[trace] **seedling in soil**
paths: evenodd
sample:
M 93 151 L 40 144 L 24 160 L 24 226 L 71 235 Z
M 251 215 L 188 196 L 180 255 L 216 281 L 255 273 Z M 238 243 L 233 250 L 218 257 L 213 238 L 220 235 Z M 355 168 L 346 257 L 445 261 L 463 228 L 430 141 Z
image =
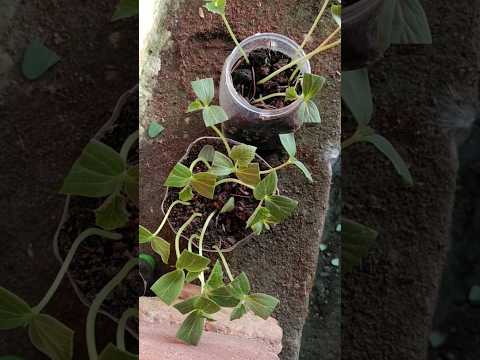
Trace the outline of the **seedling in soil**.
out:
M 13 293 L 0 286 L 0 330 L 9 330 L 21 328 L 28 328 L 28 333 L 31 343 L 41 352 L 53 360 L 69 360 L 73 358 L 73 350 L 74 334 L 72 330 L 56 319 L 48 315 L 43 313 L 43 311 L 54 295 L 63 279 L 80 244 L 87 238 L 93 236 L 99 236 L 117 241 L 121 236 L 117 234 L 94 228 L 90 228 L 82 232 L 73 243 L 54 281 L 39 304 L 33 307 Z
M 247 64 L 249 64 L 249 60 L 244 50 L 241 46 L 236 37 L 227 19 L 225 14 L 226 0 L 204 0 L 205 2 L 204 7 L 209 11 L 215 14 L 220 15 L 232 39 L 236 45 L 239 49 Z
M 199 207 L 193 201 L 195 193 L 214 202 L 219 200 L 215 197 L 224 184 L 232 183 L 243 187 L 251 199 L 258 205 L 249 215 L 244 226 L 256 234 L 260 234 L 285 220 L 293 214 L 298 205 L 296 201 L 285 196 L 279 195 L 277 171 L 292 165 L 298 167 L 309 180 L 313 181 L 311 174 L 305 165 L 296 158 L 297 150 L 293 134 L 281 135 L 280 139 L 289 156 L 286 162 L 274 168 L 262 170 L 260 163 L 256 162 L 256 147 L 244 144 L 230 146 L 229 141 L 217 126 L 227 120 L 227 116 L 221 107 L 211 104 L 214 97 L 214 84 L 212 79 L 193 81 L 192 86 L 197 98 L 188 108 L 188 112 L 201 111 L 205 125 L 211 128 L 218 135 L 225 147 L 225 152 L 216 150 L 212 145 L 205 145 L 190 164 L 177 163 L 166 179 L 165 186 L 179 189 L 179 199 L 171 204 L 157 230 L 153 233 L 140 225 L 139 234 L 140 243 L 150 243 L 166 263 L 170 256 L 170 244 L 158 236 L 175 206 L 180 205 L 189 206 L 195 210 L 176 233 L 174 246 L 176 259 L 175 270 L 164 275 L 151 286 L 151 290 L 167 305 L 172 305 L 184 315 L 188 315 L 178 332 L 177 337 L 188 344 L 197 345 L 202 334 L 205 322 L 213 320 L 213 315 L 223 308 L 233 308 L 231 320 L 239 319 L 249 311 L 264 319 L 268 319 L 280 301 L 266 294 L 252 294 L 249 281 L 245 273 L 234 277 L 220 248 L 215 247 L 220 257 L 209 272 L 210 259 L 204 256 L 204 243 L 208 228 L 223 225 L 218 223 L 219 215 L 235 212 L 236 206 L 235 196 L 227 196 L 226 200 L 219 209 L 206 214 L 196 212 Z M 180 303 L 176 302 L 185 285 L 194 281 L 200 282 L 200 294 Z M 188 239 L 188 246 L 182 251 L 180 247 L 180 240 L 185 232 L 199 219 L 203 219 L 207 216 L 200 229 L 195 229 Z M 322 85 L 318 82 L 313 81 L 308 87 L 308 96 L 313 96 Z M 228 282 L 224 281 L 224 269 L 228 276 Z
M 106 230 L 114 230 L 125 226 L 130 218 L 127 209 L 127 201 L 135 205 L 138 201 L 138 165 L 128 163 L 128 155 L 132 147 L 138 139 L 138 131 L 129 136 L 122 146 L 120 154 L 107 145 L 95 140 L 91 141 L 85 148 L 65 179 L 60 193 L 95 198 L 107 198 L 96 211 L 96 225 Z

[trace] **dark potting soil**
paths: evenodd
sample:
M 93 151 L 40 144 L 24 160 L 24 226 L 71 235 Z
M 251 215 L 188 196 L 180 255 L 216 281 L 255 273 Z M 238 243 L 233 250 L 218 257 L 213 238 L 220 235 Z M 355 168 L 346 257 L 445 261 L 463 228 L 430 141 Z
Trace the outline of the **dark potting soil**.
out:
M 251 234 L 251 230 L 246 228 L 246 222 L 259 203 L 253 198 L 251 190 L 241 185 L 233 183 L 228 183 L 220 185 L 216 189 L 214 199 L 211 200 L 201 196 L 194 192 L 194 197 L 190 202 L 196 206 L 175 206 L 169 218 L 171 224 L 175 231 L 179 229 L 195 211 L 204 215 L 194 220 L 190 226 L 182 233 L 187 237 L 200 232 L 205 221 L 209 214 L 215 210 L 220 211 L 229 198 L 233 196 L 235 199 L 235 208 L 233 211 L 216 215 L 212 220 L 209 226 L 204 239 L 204 248 L 211 251 L 215 245 L 223 249 L 228 248 L 238 243 L 238 242 Z M 217 151 L 224 152 L 224 146 L 219 142 L 210 140 L 206 140 L 197 143 L 193 146 L 187 158 L 181 162 L 188 167 L 197 157 L 203 146 L 208 144 L 213 146 Z M 178 200 L 180 189 L 170 188 L 164 207 L 165 212 L 171 203 Z M 195 167 L 194 172 L 206 171 L 205 165 L 201 164 Z M 266 165 L 260 163 L 260 168 L 264 170 L 267 169 Z
M 90 302 L 94 299 L 100 290 L 116 275 L 129 259 L 138 256 L 138 241 L 137 236 L 139 211 L 137 206 L 129 201 L 127 205 L 127 209 L 130 215 L 130 220 L 125 228 L 114 230 L 122 235 L 122 239 L 114 241 L 97 236 L 93 236 L 83 241 L 75 255 L 69 269 L 69 275 L 85 298 Z M 80 233 L 89 227 L 95 227 L 95 210 L 104 202 L 105 198 L 97 199 L 78 197 L 72 197 L 70 203 L 67 219 L 59 235 L 59 249 L 61 257 L 65 258 L 73 242 Z M 118 317 L 128 308 L 137 306 L 138 299 L 143 293 L 143 283 L 136 271 L 132 271 L 129 275 L 107 298 L 104 303 L 104 309 L 111 314 Z M 130 98 L 121 111 L 115 127 L 105 135 L 101 141 L 119 151 L 125 139 L 138 128 L 138 93 Z M 129 159 L 138 159 L 138 148 L 133 147 Z
M 277 109 L 287 106 L 289 103 L 284 100 L 284 97 L 275 97 L 260 103 L 253 103 L 254 100 L 267 95 L 280 92 L 284 92 L 289 85 L 289 79 L 296 67 L 288 69 L 264 84 L 258 86 L 258 82 L 275 71 L 288 64 L 292 59 L 279 51 L 268 49 L 255 49 L 247 55 L 251 64 L 247 64 L 242 57 L 234 67 L 232 74 L 232 78 L 235 89 L 240 94 L 250 103 L 259 108 L 270 109 Z

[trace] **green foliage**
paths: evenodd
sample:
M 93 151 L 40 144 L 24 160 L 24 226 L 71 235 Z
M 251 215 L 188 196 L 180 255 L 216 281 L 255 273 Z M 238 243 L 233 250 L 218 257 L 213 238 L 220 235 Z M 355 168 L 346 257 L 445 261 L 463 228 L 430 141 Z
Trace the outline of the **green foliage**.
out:
M 306 100 L 308 101 L 303 101 L 300 105 L 297 113 L 300 120 L 304 123 L 320 123 L 321 119 L 319 111 L 317 105 L 311 100 Z
M 153 139 L 154 138 L 158 137 L 165 129 L 162 125 L 156 122 L 151 122 L 148 127 L 148 136 Z
M 260 201 L 265 199 L 268 196 L 274 194 L 274 193 L 277 189 L 278 181 L 278 177 L 276 171 L 272 171 L 274 172 L 269 173 L 265 178 L 261 180 L 255 188 L 253 193 L 255 198 L 255 199 Z
M 235 199 L 233 196 L 229 198 L 220 211 L 221 214 L 233 211 L 235 207 Z
M 45 72 L 59 61 L 60 61 L 60 57 L 54 52 L 46 47 L 39 39 L 34 39 L 27 48 L 24 54 L 22 65 L 22 72 L 25 77 L 30 80 L 35 80 L 42 76 Z
M 96 224 L 106 230 L 112 230 L 124 227 L 128 223 L 129 217 L 127 210 L 127 198 L 137 205 L 138 201 L 138 183 L 139 173 L 137 165 L 129 165 L 126 158 L 128 150 L 122 155 L 109 146 L 93 139 L 84 149 L 66 177 L 60 192 L 64 194 L 96 198 L 106 197 L 105 201 L 96 211 Z M 135 138 L 136 132 L 128 138 L 124 145 L 130 140 Z
M 180 188 L 184 188 L 185 192 L 182 191 L 181 200 L 186 201 L 190 196 L 190 191 L 187 186 L 190 186 L 198 193 L 206 198 L 213 199 L 215 188 L 216 178 L 215 174 L 204 172 L 194 174 L 190 169 L 181 163 L 177 163 L 170 173 L 165 182 L 164 185 L 168 187 Z
M 181 292 L 183 288 L 185 280 L 185 274 L 183 270 L 178 269 L 164 275 L 154 283 L 151 287 L 152 292 L 164 302 L 168 305 L 172 305 L 173 302 L 177 299 Z
M 206 79 L 196 80 L 191 83 L 193 90 L 197 97 L 188 107 L 187 112 L 191 112 L 202 111 L 202 115 L 204 122 L 207 127 L 211 127 L 222 123 L 228 120 L 228 117 L 224 110 L 220 106 L 214 105 L 210 105 L 214 97 L 214 83 L 212 78 L 208 78 Z
M 313 178 L 310 172 L 306 166 L 299 160 L 295 157 L 297 151 L 295 137 L 293 133 L 287 134 L 279 134 L 280 140 L 284 148 L 289 155 L 289 162 L 294 165 L 301 170 L 307 179 L 311 182 L 313 182 Z
M 277 220 L 278 222 L 283 221 L 287 218 L 293 214 L 298 205 L 298 202 L 285 196 L 277 195 L 270 195 L 265 198 L 265 203 L 266 207 L 270 212 L 273 218 Z
M 367 68 L 362 69 L 342 72 L 342 100 L 352 113 L 353 116 L 360 125 L 367 125 L 371 120 L 373 112 L 373 104 L 369 78 Z
M 232 148 L 231 151 L 230 158 L 237 163 L 238 163 L 239 166 L 244 167 L 248 166 L 253 160 L 254 160 L 257 148 L 253 146 L 242 144 L 241 145 L 237 145 Z
M 243 182 L 248 185 L 255 186 L 261 181 L 260 168 L 258 163 L 251 163 L 247 165 L 249 166 L 242 167 L 238 167 L 235 172 L 235 174 L 239 180 Z
M 235 166 L 232 160 L 227 156 L 220 152 L 216 151 L 215 151 L 214 155 L 213 164 L 212 168 L 210 169 L 210 173 L 220 177 L 227 176 L 235 172 Z
M 201 272 L 207 269 L 208 265 L 211 261 L 209 259 L 189 251 L 184 250 L 178 259 L 176 264 L 176 268 L 182 270 L 186 270 L 190 272 Z
M 331 7 L 331 14 L 338 26 L 341 26 L 342 21 L 341 20 L 342 5 L 338 4 L 332 4 Z
M 220 15 L 225 15 L 225 9 L 226 3 L 225 5 L 226 0 L 203 0 L 206 2 L 204 6 L 207 10 L 213 13 Z
M 53 360 L 63 360 L 72 359 L 73 355 L 73 340 L 74 334 L 72 330 L 51 316 L 42 314 L 39 314 L 32 317 L 29 328 L 29 337 L 33 345 L 39 350 Z
M 118 4 L 114 13 L 111 20 L 114 21 L 131 17 L 136 16 L 138 15 L 139 11 L 139 0 L 120 0 L 119 4 Z
M 8 330 L 17 328 L 24 327 L 29 324 L 33 315 L 32 309 L 30 307 L 24 300 L 2 287 L 0 287 L 0 330 Z
M 302 88 L 304 101 L 307 102 L 315 97 L 323 87 L 325 83 L 326 79 L 324 77 L 317 75 L 308 73 L 304 74 L 303 81 L 303 86 Z
M 206 317 L 204 315 L 200 310 L 197 310 L 188 315 L 188 316 L 182 324 L 176 335 L 177 338 L 183 341 L 188 344 L 193 345 L 198 345 L 199 342 L 202 335 Z
M 343 218 L 342 223 L 342 270 L 346 272 L 351 272 L 354 267 L 359 265 L 364 257 L 366 256 L 370 248 L 376 239 L 378 235 L 376 231 L 349 219 Z
M 101 360 L 138 360 L 138 356 L 121 350 L 117 347 L 110 343 L 109 343 L 101 353 L 98 359 Z

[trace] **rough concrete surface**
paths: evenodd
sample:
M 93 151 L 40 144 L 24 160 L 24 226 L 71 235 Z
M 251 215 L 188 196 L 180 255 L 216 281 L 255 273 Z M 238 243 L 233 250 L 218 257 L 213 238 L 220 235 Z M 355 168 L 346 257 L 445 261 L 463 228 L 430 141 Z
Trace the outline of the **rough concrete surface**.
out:
M 303 326 L 308 312 L 308 303 L 316 269 L 325 213 L 327 208 L 331 178 L 330 159 L 335 156 L 340 134 L 340 50 L 336 50 L 313 59 L 313 71 L 326 77 L 327 82 L 319 101 L 323 123 L 319 126 L 304 126 L 297 135 L 299 153 L 298 157 L 309 167 L 316 182 L 310 185 L 299 171 L 292 169 L 281 173 L 279 182 L 283 193 L 298 200 L 300 204 L 296 214 L 271 232 L 253 240 L 227 257 L 234 271 L 246 271 L 252 282 L 254 291 L 269 293 L 279 298 L 281 303 L 275 315 L 284 330 L 282 360 L 298 359 Z M 141 209 L 140 222 L 151 229 L 161 221 L 160 205 L 164 192 L 162 185 L 167 174 L 184 152 L 189 143 L 198 137 L 207 134 L 199 115 L 185 115 L 185 110 L 193 96 L 189 84 L 193 79 L 211 76 L 218 85 L 222 63 L 233 47 L 220 19 L 206 12 L 199 13 L 202 1 L 196 0 L 181 4 L 177 11 L 170 11 L 165 22 L 167 30 L 171 32 L 171 41 L 161 54 L 152 54 L 162 59 L 162 64 L 152 98 L 148 102 L 145 115 L 141 120 L 141 126 L 146 127 L 150 121 L 158 121 L 167 128 L 162 137 L 154 140 L 142 137 L 140 158 L 141 184 L 140 193 Z M 229 2 L 227 14 L 237 35 L 241 39 L 258 32 L 280 32 L 301 43 L 320 7 L 319 1 L 305 0 L 299 4 L 286 1 L 256 1 L 237 0 Z M 320 26 L 314 37 L 315 41 L 308 45 L 310 49 L 333 30 L 335 26 L 332 20 L 326 15 L 327 21 Z M 279 164 L 283 159 L 277 155 L 271 155 L 267 158 L 273 166 Z M 171 239 L 171 235 L 165 232 L 164 236 Z
M 214 315 L 216 322 L 206 322 L 205 330 L 200 343 L 197 347 L 187 345 L 175 338 L 175 334 L 186 316 L 182 315 L 175 309 L 166 305 L 157 298 L 142 297 L 139 302 L 140 310 L 140 359 L 145 360 L 154 360 L 161 353 L 164 360 L 188 360 L 192 359 L 227 360 L 276 360 L 282 348 L 282 330 L 275 319 L 262 320 L 248 312 L 241 320 L 229 321 L 232 309 L 223 309 L 218 313 Z M 199 287 L 189 285 L 182 292 L 179 302 L 199 293 Z

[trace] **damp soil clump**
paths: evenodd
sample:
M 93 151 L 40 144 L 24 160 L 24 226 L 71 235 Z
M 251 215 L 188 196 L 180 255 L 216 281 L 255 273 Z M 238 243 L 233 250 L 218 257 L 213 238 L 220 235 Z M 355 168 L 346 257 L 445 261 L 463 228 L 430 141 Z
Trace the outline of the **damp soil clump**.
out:
M 289 86 L 293 86 L 294 84 L 289 84 L 289 80 L 292 74 L 295 70 L 295 67 L 288 69 L 267 82 L 259 86 L 258 82 L 275 71 L 291 62 L 291 58 L 279 51 L 264 48 L 251 51 L 248 55 L 250 64 L 246 63 L 242 56 L 234 66 L 232 72 L 232 78 L 235 89 L 242 96 L 251 104 L 259 108 L 268 109 L 278 109 L 289 105 L 283 96 L 270 98 L 259 103 L 254 103 L 254 100 L 275 93 L 284 93 Z M 301 92 L 299 83 L 297 93 Z
M 214 250 L 214 246 L 218 246 L 222 249 L 226 249 L 236 245 L 243 239 L 252 234 L 251 230 L 245 227 L 248 219 L 253 213 L 259 202 L 254 199 L 251 190 L 244 186 L 234 183 L 225 183 L 216 187 L 213 201 L 202 196 L 194 192 L 194 198 L 189 202 L 195 206 L 175 206 L 172 211 L 169 217 L 169 221 L 176 232 L 188 219 L 195 211 L 204 215 L 195 219 L 192 223 L 182 234 L 187 238 L 194 234 L 199 233 L 208 215 L 217 209 L 217 215 L 215 215 L 210 224 L 205 235 L 203 246 L 205 250 Z M 193 145 L 187 157 L 180 162 L 188 167 L 197 157 L 202 148 L 206 145 L 212 145 L 216 151 L 223 152 L 225 149 L 222 143 L 208 138 Z M 163 207 L 164 211 L 175 201 L 178 200 L 181 189 L 170 188 Z M 234 211 L 218 214 L 230 197 L 234 197 L 235 201 L 235 206 Z M 199 164 L 194 167 L 194 172 L 202 172 L 208 170 L 204 164 Z M 260 162 L 260 169 L 264 170 L 268 169 L 267 165 Z
M 81 243 L 73 259 L 68 272 L 70 278 L 86 301 L 91 303 L 99 292 L 122 268 L 128 260 L 138 256 L 138 240 L 139 210 L 137 205 L 127 198 L 127 210 L 130 215 L 128 224 L 124 228 L 113 230 L 123 236 L 118 240 L 105 239 L 98 236 L 93 236 L 86 239 Z M 95 210 L 99 208 L 105 200 L 104 198 L 89 198 L 72 196 L 69 205 L 67 218 L 59 234 L 58 245 L 60 256 L 64 259 L 78 235 L 85 230 L 91 227 L 95 227 Z M 126 309 L 137 306 L 138 297 L 142 295 L 144 290 L 142 282 L 137 272 L 132 271 L 127 278 L 122 281 L 121 285 L 117 286 L 107 298 L 102 308 L 115 317 L 119 318 Z M 100 141 L 119 151 L 126 138 L 138 128 L 138 94 L 130 98 L 123 108 L 113 128 L 106 133 Z M 138 158 L 138 147 L 133 147 L 129 157 L 130 164 Z

